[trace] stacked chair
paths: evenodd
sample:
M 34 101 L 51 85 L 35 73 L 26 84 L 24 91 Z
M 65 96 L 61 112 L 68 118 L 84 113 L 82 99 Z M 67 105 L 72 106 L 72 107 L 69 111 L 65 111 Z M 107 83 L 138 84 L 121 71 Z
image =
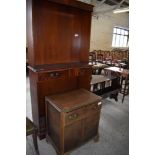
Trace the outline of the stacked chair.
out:
M 89 57 L 89 61 L 91 65 L 92 63 L 92 74 L 95 75 L 103 75 L 107 76 L 105 72 L 104 68 L 107 67 L 113 66 L 118 67 L 125 69 L 129 69 L 129 51 L 127 50 L 114 49 L 110 51 L 104 50 L 95 50 L 91 52 L 90 51 Z M 120 81 L 121 89 L 120 93 L 123 94 L 122 102 L 123 104 L 124 98 L 125 96 L 129 94 L 129 78 L 127 79 L 123 77 L 120 77 Z M 95 86 L 94 84 L 94 89 L 97 89 L 99 87 L 103 87 L 103 84 L 96 84 Z M 105 82 L 104 85 L 105 87 Z
M 129 59 L 128 54 L 128 50 L 126 50 L 114 49 L 110 51 L 100 50 L 95 50 L 89 53 L 89 60 L 90 64 L 95 65 L 98 63 L 103 64 L 105 64 L 109 66 L 115 66 L 125 68 L 129 69 L 127 68 L 129 68 L 128 65 L 128 61 Z

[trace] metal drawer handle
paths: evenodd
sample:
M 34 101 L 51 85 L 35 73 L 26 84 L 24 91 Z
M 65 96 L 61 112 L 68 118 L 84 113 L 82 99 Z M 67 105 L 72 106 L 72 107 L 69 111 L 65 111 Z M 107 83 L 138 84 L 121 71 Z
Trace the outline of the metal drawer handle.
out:
M 55 78 L 60 77 L 60 73 L 56 72 L 54 72 L 50 74 L 50 77 Z
M 78 116 L 78 114 L 72 114 L 71 116 L 70 114 L 68 118 L 71 120 L 76 119 Z
M 76 118 L 78 117 L 78 114 L 74 114 L 73 117 Z

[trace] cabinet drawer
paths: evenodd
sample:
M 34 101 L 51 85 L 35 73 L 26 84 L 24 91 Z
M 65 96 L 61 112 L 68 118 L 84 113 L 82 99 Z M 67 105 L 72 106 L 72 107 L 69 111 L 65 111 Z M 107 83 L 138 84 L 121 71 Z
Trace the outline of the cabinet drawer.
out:
M 38 77 L 39 81 L 41 81 L 48 80 L 61 78 L 68 77 L 68 70 L 62 70 L 60 71 L 52 71 L 47 73 L 43 73 L 39 74 L 39 79 Z
M 80 76 L 91 75 L 92 73 L 92 69 L 90 68 L 80 68 L 79 73 Z
M 101 108 L 102 104 L 101 102 L 98 102 L 87 106 L 86 109 L 87 115 L 91 115 L 93 113 L 99 112 Z
M 92 69 L 87 67 L 88 68 L 73 68 L 69 70 L 69 76 L 72 77 L 82 76 L 91 75 L 92 73 Z
M 69 124 L 74 122 L 75 121 L 79 120 L 85 117 L 85 107 L 83 107 L 81 108 L 76 110 L 66 113 L 65 118 L 65 124 Z

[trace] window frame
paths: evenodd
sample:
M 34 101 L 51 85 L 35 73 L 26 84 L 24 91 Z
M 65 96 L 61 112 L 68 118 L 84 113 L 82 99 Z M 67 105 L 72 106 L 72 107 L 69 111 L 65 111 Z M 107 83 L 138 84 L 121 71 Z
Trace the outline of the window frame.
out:
M 130 46 L 128 44 L 129 40 L 129 29 L 128 28 L 118 27 L 120 26 L 115 26 L 113 29 L 112 45 L 113 48 L 127 48 Z M 127 40 L 125 46 L 122 46 L 120 42 L 121 35 L 123 38 L 123 42 L 126 37 L 127 37 Z M 116 39 L 118 42 L 117 37 L 119 38 L 119 42 L 117 46 L 117 44 Z M 118 30 L 120 30 L 120 33 L 118 33 Z M 128 33 L 126 34 L 125 35 L 126 30 Z M 125 31 L 122 33 L 121 30 Z M 115 36 L 115 40 L 114 42 L 114 38 Z M 115 31 L 116 28 L 116 33 Z

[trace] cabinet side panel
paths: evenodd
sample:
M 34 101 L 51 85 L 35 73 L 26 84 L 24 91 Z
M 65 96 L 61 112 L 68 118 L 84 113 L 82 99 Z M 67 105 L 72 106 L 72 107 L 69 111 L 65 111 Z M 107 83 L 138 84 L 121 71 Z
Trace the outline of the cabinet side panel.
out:
M 32 112 L 33 120 L 35 125 L 39 128 L 39 117 L 38 108 L 38 104 L 37 89 L 37 76 L 33 71 L 29 70 L 29 74 L 30 86 L 31 98 Z
M 33 16 L 32 18 L 33 14 L 33 10 L 32 12 L 33 4 L 32 5 L 33 1 L 31 0 L 27 0 L 26 3 L 26 41 L 28 42 L 26 42 L 28 50 L 28 61 L 29 65 L 33 66 L 34 64 L 34 56 L 33 41 L 33 28 L 32 24 Z
M 49 102 L 46 102 L 47 110 L 47 133 L 52 140 L 55 145 L 56 146 L 59 151 L 60 149 L 60 113 L 54 108 L 49 104 L 47 103 Z

